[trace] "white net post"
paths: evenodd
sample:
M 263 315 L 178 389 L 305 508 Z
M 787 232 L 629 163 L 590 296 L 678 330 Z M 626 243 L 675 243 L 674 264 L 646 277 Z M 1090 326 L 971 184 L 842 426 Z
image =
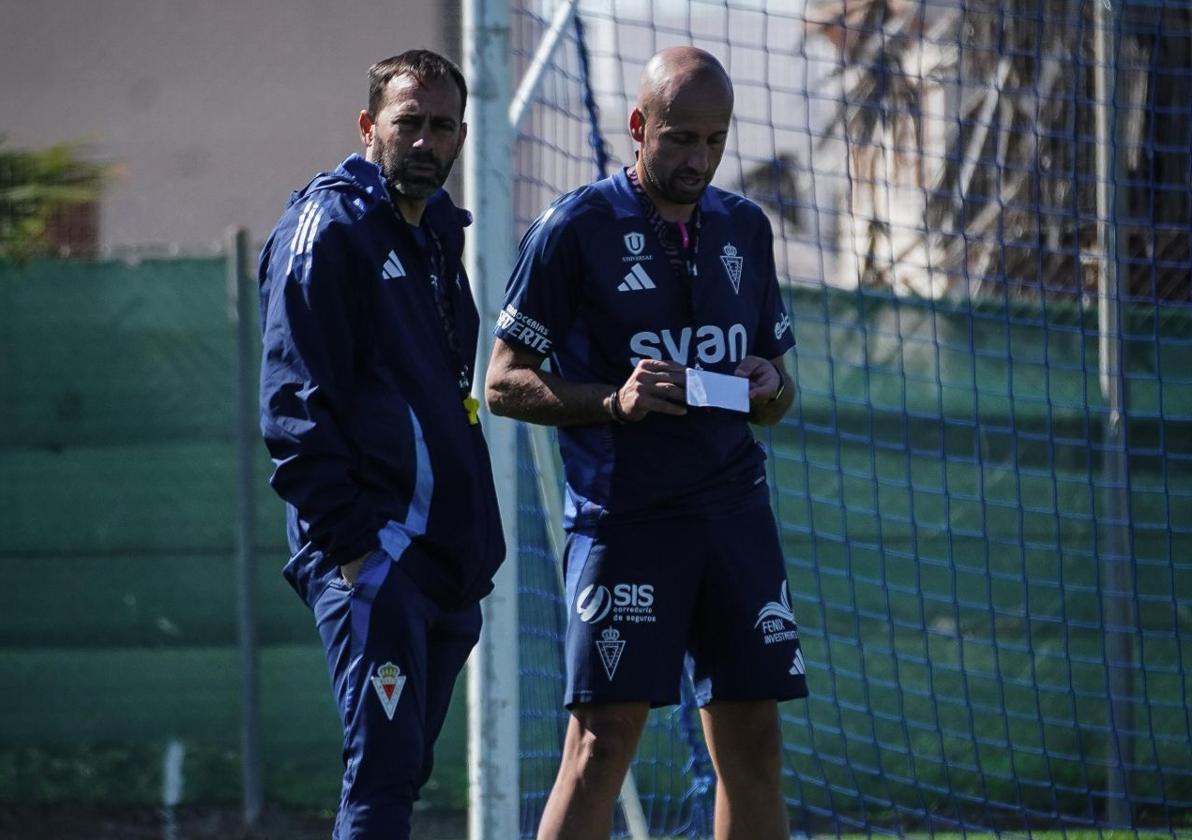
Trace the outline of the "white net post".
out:
M 519 836 L 518 740 L 517 475 L 515 423 L 483 412 L 482 419 L 491 455 L 494 478 L 501 504 L 501 520 L 507 546 L 507 560 L 494 580 L 495 590 L 483 601 L 484 623 L 481 639 L 468 664 L 469 840 L 506 840 Z M 513 265 L 512 188 L 510 153 L 512 138 L 507 116 L 510 99 L 509 13 L 507 0 L 465 0 L 463 7 L 464 73 L 471 87 L 468 110 L 469 136 L 464 157 L 464 199 L 475 218 L 464 256 L 480 310 L 481 336 L 474 381 L 474 394 L 482 400 L 487 367 L 489 330 L 500 308 L 505 282 Z

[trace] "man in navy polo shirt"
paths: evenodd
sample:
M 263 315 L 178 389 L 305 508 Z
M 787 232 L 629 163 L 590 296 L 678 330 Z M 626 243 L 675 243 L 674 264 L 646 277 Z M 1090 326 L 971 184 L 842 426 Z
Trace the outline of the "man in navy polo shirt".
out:
M 639 150 L 635 166 L 558 199 L 526 232 L 498 322 L 485 393 L 494 413 L 558 427 L 567 483 L 565 580 L 569 607 L 566 704 L 572 713 L 558 776 L 539 828 L 539 840 L 608 838 L 614 802 L 651 707 L 678 703 L 684 656 L 690 657 L 707 742 L 717 772 L 716 837 L 773 840 L 790 836 L 781 784 L 781 737 L 777 701 L 806 696 L 806 678 L 776 526 L 769 507 L 762 452 L 748 424 L 775 424 L 790 407 L 794 391 L 782 358 L 795 342 L 777 287 L 769 222 L 748 199 L 709 186 L 724 150 L 734 102 L 731 81 L 715 57 L 685 46 L 663 51 L 648 62 L 628 128 Z M 688 369 L 747 379 L 747 411 L 687 406 Z
M 431 772 L 433 747 L 445 719 L 455 680 L 478 638 L 482 616 L 478 605 L 505 553 L 490 465 L 470 388 L 480 322 L 461 263 L 464 229 L 471 219 L 441 189 L 465 139 L 465 81 L 455 65 L 435 53 L 416 49 L 377 63 L 369 71 L 369 103 L 357 120 L 365 156 L 354 155 L 295 194 L 260 256 L 262 318 L 261 427 L 276 468 L 270 483 L 286 502 L 291 558 L 283 574 L 314 613 L 344 729 L 344 780 L 334 834 L 336 840 L 408 839 L 412 805 Z

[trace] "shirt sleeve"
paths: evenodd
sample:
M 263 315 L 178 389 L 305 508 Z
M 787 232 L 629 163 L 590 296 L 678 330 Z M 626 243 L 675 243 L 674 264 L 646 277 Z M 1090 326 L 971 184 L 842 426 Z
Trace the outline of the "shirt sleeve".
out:
M 791 319 L 783 302 L 777 279 L 773 248 L 773 237 L 769 221 L 763 214 L 757 254 L 762 263 L 763 287 L 756 336 L 755 355 L 770 359 L 781 356 L 795 345 Z
M 342 565 L 378 546 L 379 516 L 354 478 L 357 450 L 346 434 L 355 380 L 354 310 L 350 285 L 352 274 L 346 230 L 337 223 L 319 227 L 317 209 L 300 217 L 289 248 L 272 248 L 262 265 L 263 349 L 260 388 L 261 430 L 276 469 L 270 483 L 282 498 L 294 507 L 313 545 Z
M 582 270 L 574 223 L 567 223 L 557 205 L 542 215 L 527 231 L 520 244 L 518 258 L 507 285 L 505 299 L 494 330 L 495 336 L 514 346 L 527 348 L 543 356 L 551 355 L 574 319 L 578 301 Z

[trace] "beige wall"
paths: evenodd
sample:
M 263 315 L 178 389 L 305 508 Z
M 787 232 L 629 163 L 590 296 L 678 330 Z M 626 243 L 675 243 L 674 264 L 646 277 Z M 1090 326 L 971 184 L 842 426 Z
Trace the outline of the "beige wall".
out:
M 246 225 L 256 239 L 265 236 L 283 208 L 290 191 L 359 148 L 354 119 L 367 98 L 366 71 L 370 62 L 416 46 L 440 50 L 457 59 L 455 0 L 436 3 L 417 0 L 236 0 L 0 0 L 0 132 L 12 146 L 34 147 L 81 138 L 90 139 L 93 156 L 119 164 L 123 171 L 101 207 L 100 243 L 105 246 L 175 245 L 188 252 L 215 246 L 227 225 Z

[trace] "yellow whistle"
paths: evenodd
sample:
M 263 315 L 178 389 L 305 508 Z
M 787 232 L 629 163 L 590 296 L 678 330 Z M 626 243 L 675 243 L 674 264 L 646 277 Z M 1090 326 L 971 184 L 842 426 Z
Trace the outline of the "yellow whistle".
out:
M 480 406 L 480 401 L 471 395 L 467 395 L 463 400 L 463 404 L 467 413 L 470 424 L 475 425 L 479 422 L 478 414 Z

